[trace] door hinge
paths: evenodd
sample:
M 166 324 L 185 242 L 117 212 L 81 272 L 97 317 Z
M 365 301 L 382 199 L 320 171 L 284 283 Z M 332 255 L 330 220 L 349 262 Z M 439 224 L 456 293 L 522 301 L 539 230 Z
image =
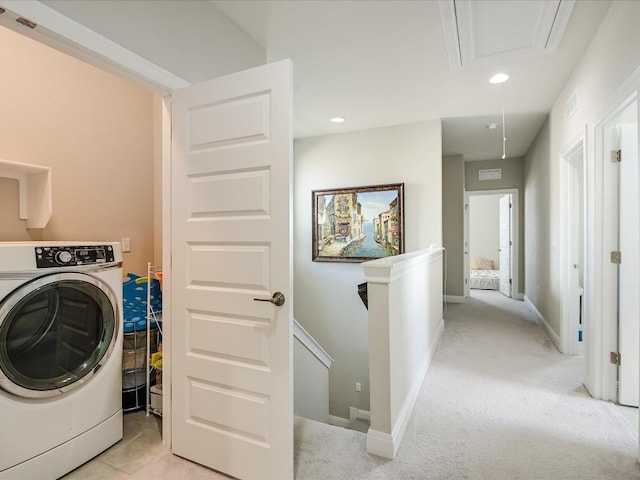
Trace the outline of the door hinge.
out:
M 619 149 L 617 150 L 612 150 L 611 153 L 611 162 L 616 163 L 620 163 L 621 161 L 621 150 Z
M 611 254 L 611 263 L 619 265 L 621 264 L 621 252 L 619 251 L 612 251 Z
M 621 365 L 621 356 L 619 352 L 610 352 L 610 363 L 614 365 Z
M 509 281 L 509 284 L 512 285 L 512 279 L 510 277 Z

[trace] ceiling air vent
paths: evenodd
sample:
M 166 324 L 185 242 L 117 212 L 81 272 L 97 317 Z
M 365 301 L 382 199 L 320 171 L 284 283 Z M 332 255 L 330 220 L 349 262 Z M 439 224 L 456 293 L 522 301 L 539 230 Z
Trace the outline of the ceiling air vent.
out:
M 37 24 L 29 20 L 22 17 L 18 18 L 15 21 L 31 29 L 35 29 L 37 26 Z
M 575 113 L 577 109 L 577 93 L 578 92 L 574 91 L 569 98 L 566 103 L 566 119 L 570 119 Z
M 441 22 L 451 69 L 455 70 L 483 62 L 517 60 L 546 53 L 558 49 L 576 0 L 483 1 L 469 0 L 438 0 Z

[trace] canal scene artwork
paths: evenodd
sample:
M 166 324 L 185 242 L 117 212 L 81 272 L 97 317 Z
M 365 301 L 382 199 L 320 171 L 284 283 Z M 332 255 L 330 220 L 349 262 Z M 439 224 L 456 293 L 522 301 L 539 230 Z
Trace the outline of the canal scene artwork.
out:
M 312 261 L 360 262 L 404 253 L 404 183 L 325 190 L 316 190 L 312 192 L 313 224 Z

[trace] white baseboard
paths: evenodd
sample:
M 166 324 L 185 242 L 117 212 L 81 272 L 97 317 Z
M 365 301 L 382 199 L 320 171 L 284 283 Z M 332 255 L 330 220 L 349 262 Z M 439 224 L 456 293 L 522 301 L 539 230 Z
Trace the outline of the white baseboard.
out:
M 517 300 L 524 301 L 525 297 L 526 296 L 522 293 L 517 293 L 513 295 L 513 299 Z
M 444 331 L 444 319 L 441 319 L 438 328 L 430 345 L 425 360 L 417 372 L 410 390 L 399 413 L 396 421 L 392 428 L 392 433 L 381 432 L 370 428 L 367 435 L 367 452 L 384 458 L 394 459 L 396 455 L 406 430 L 421 388 L 438 345 Z
M 350 420 L 346 418 L 330 415 L 329 416 L 329 424 L 335 426 L 346 428 L 348 428 L 350 423 Z
M 362 410 L 355 407 L 350 407 L 350 415 L 349 420 L 351 421 L 359 419 L 367 421 L 370 421 L 370 412 L 365 410 Z
M 368 453 L 374 455 L 384 458 L 394 459 L 397 450 L 394 446 L 394 443 L 392 435 L 369 428 L 367 435 L 366 448 Z
M 443 300 L 447 303 L 465 303 L 465 297 L 463 296 L 445 295 Z
M 562 352 L 561 345 L 561 341 L 559 336 L 552 328 L 546 320 L 531 301 L 524 295 L 524 302 L 532 312 L 536 315 L 537 319 L 541 324 L 547 335 L 558 350 L 558 351 Z

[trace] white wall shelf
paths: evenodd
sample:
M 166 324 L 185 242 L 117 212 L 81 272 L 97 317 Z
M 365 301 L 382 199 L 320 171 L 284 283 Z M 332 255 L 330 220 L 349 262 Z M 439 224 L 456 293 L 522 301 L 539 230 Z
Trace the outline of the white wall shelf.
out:
M 52 214 L 51 179 L 51 171 L 50 167 L 0 160 L 0 177 L 5 178 L 16 179 L 19 183 L 19 218 L 27 221 L 27 228 L 44 228 L 47 224 Z

